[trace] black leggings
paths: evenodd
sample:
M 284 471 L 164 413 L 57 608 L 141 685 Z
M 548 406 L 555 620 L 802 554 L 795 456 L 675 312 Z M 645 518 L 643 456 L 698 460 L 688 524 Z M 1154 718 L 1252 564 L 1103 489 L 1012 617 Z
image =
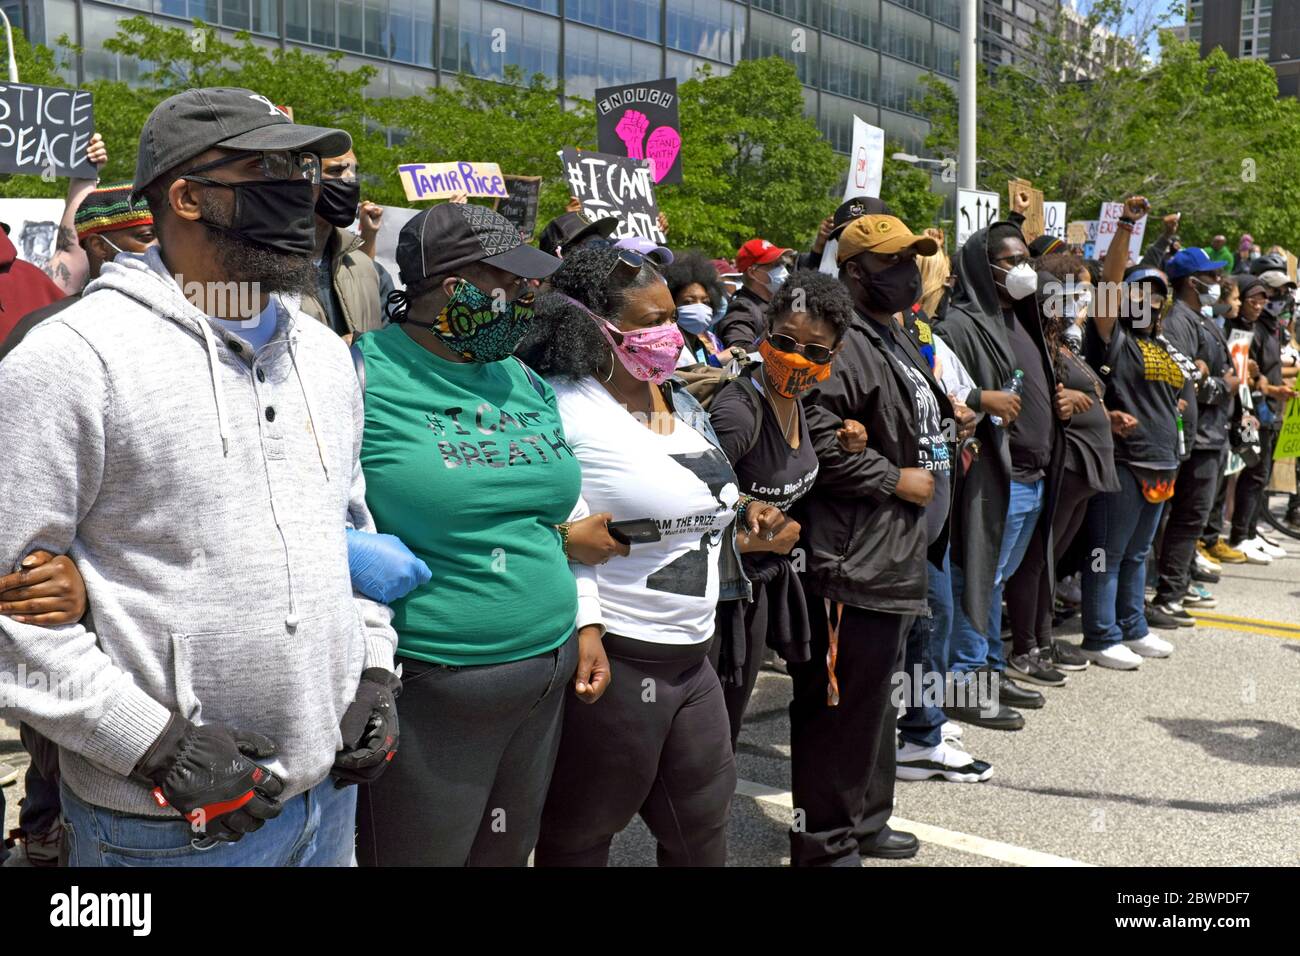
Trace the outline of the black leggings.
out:
M 1265 505 L 1266 489 L 1271 474 L 1273 449 L 1279 432 L 1271 428 L 1259 428 L 1261 458 L 1257 463 L 1247 467 L 1239 473 L 1235 493 L 1235 501 L 1229 543 L 1234 548 L 1243 541 L 1254 538 L 1257 534 L 1257 525 L 1260 512 Z
M 1034 647 L 1050 647 L 1053 598 L 1046 560 L 1046 540 L 1040 523 L 1018 569 L 1010 579 L 1005 592 L 1011 626 L 1014 655 L 1026 654 Z M 1081 475 L 1067 468 L 1063 473 L 1052 523 L 1054 562 L 1058 562 L 1068 549 L 1084 520 L 1088 502 L 1095 492 Z
M 597 703 L 586 704 L 571 694 L 566 698 L 560 750 L 543 813 L 535 858 L 536 866 L 607 866 L 612 838 L 639 814 L 658 842 L 657 859 L 659 866 L 723 866 L 726 861 L 726 832 L 736 775 L 727 713 L 719 680 L 701 647 L 667 647 L 606 634 L 605 647 L 611 663 L 611 683 Z M 642 658 L 668 651 L 692 656 L 687 659 L 651 661 Z

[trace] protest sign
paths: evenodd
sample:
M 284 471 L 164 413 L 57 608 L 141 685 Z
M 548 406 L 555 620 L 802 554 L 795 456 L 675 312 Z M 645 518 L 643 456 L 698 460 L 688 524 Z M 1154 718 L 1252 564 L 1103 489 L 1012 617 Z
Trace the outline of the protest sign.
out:
M 565 148 L 559 153 L 571 195 L 578 198 L 583 210 L 595 219 L 613 215 L 620 221 L 613 238 L 643 237 L 663 245 L 667 239 L 658 224 L 659 209 L 655 201 L 653 180 L 648 162 L 605 153 L 583 152 L 573 148 Z
M 1043 203 L 1043 233 L 1066 242 L 1066 203 L 1062 201 L 1052 201 Z
M 447 198 L 461 192 L 473 197 L 507 198 L 508 194 L 503 176 L 497 164 L 491 163 L 459 161 L 460 162 L 403 164 L 397 168 L 408 200 L 425 200 Z
M 18 258 L 43 269 L 55 251 L 58 231 L 58 224 L 63 212 L 64 199 L 35 199 L 5 198 L 0 200 L 0 220 L 9 225 L 10 229 L 9 237 L 16 250 Z
M 534 232 L 537 216 L 541 177 L 531 176 L 515 176 L 507 175 L 505 178 L 509 196 L 497 201 L 496 211 L 509 220 L 519 229 L 521 239 L 528 241 Z
M 1091 241 L 1089 237 L 1089 223 L 1086 221 L 1073 221 L 1068 224 L 1066 232 L 1066 241 L 1069 245 L 1076 246 L 1081 246 Z
M 1282 425 L 1276 443 L 1273 457 L 1275 461 L 1293 459 L 1300 455 L 1300 398 L 1292 398 L 1288 400 Z
M 1228 340 L 1230 358 L 1236 375 L 1241 381 L 1239 388 L 1239 400 L 1244 409 L 1253 409 L 1253 403 L 1250 386 L 1247 381 L 1249 350 L 1254 335 L 1251 331 L 1240 329 L 1230 332 Z
M 1024 211 L 1025 219 L 1021 229 L 1026 242 L 1031 242 L 1044 233 L 1044 205 L 1043 192 L 1033 187 L 1031 181 L 1019 179 L 1008 180 L 1009 203 L 1014 210 L 1016 193 L 1026 193 L 1029 198 L 1029 207 Z
M 97 178 L 97 168 L 85 158 L 86 148 L 94 133 L 93 102 L 91 92 L 60 88 L 10 83 L 0 86 L 0 173 L 44 174 L 47 179 L 62 177 Z
M 650 161 L 655 184 L 676 184 L 682 181 L 680 154 L 682 142 L 676 79 L 664 79 L 655 81 L 595 89 L 598 143 L 602 153 Z
M 1103 204 L 1099 215 L 1095 245 L 1095 258 L 1102 259 L 1105 255 L 1116 232 L 1118 220 L 1123 214 L 1124 204 L 1119 202 L 1108 202 Z M 1144 215 L 1133 225 L 1129 253 L 1131 260 L 1137 262 L 1141 260 L 1142 240 L 1148 216 Z
M 400 232 L 403 226 L 423 210 L 406 207 L 381 206 L 383 213 L 375 243 L 375 262 L 384 267 L 391 277 L 396 289 L 404 288 L 396 261 L 396 252 Z
M 850 156 L 850 166 L 843 194 L 843 201 L 859 197 L 879 198 L 883 174 L 885 136 L 882 128 L 871 125 L 854 115 L 854 133 Z M 832 239 L 825 244 L 819 271 L 831 275 L 839 275 L 836 260 L 839 241 Z

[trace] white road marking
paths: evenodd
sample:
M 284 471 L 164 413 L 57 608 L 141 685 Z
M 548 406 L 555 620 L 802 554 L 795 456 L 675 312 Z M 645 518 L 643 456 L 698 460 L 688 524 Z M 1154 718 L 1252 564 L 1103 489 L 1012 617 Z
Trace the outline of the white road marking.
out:
M 1094 865 L 1080 861 L 901 818 L 894 816 L 889 821 L 889 826 L 915 834 L 919 840 L 964 852 L 1020 866 L 1089 867 Z M 792 811 L 793 807 L 791 793 L 751 781 L 738 779 L 736 793 Z

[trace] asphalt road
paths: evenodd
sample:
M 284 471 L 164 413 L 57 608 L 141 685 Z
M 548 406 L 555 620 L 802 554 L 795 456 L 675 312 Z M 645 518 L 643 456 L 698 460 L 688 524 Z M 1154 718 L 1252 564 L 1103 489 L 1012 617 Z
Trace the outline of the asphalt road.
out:
M 1027 713 L 1027 728 L 1013 734 L 966 727 L 966 749 L 994 765 L 994 776 L 984 784 L 898 783 L 895 826 L 914 827 L 924 844 L 915 860 L 878 865 L 1015 865 L 1062 864 L 1182 866 L 1293 865 L 1300 861 L 1300 542 L 1287 543 L 1294 556 L 1267 566 L 1227 567 L 1223 581 L 1213 589 L 1220 602 L 1196 628 L 1161 633 L 1177 646 L 1172 658 L 1145 662 L 1136 673 L 1096 669 L 1071 675 L 1069 686 L 1047 691 L 1047 707 Z M 742 783 L 733 802 L 729 854 L 732 865 L 775 866 L 788 863 L 789 790 L 788 677 L 764 671 L 752 702 L 738 757 Z M 654 842 L 638 820 L 615 840 L 614 865 L 654 865 Z M 26 766 L 16 731 L 0 724 L 0 761 Z M 15 826 L 22 782 L 6 788 L 5 831 Z M 1062 636 L 1078 641 L 1077 619 L 1062 627 Z

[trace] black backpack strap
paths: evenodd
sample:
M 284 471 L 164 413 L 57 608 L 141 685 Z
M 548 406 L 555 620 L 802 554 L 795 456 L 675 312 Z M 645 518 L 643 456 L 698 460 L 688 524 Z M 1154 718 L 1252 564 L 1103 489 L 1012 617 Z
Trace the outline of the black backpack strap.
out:
M 545 401 L 546 399 L 545 391 L 541 379 L 537 375 L 529 366 L 516 356 L 514 357 L 527 377 L 530 383 L 539 396 Z

